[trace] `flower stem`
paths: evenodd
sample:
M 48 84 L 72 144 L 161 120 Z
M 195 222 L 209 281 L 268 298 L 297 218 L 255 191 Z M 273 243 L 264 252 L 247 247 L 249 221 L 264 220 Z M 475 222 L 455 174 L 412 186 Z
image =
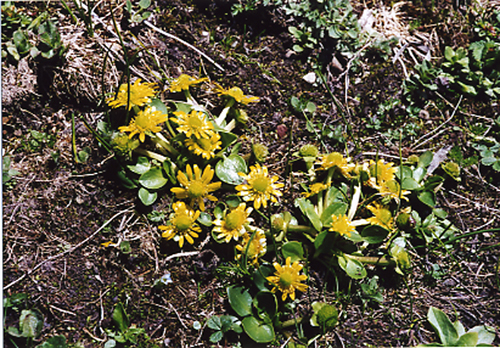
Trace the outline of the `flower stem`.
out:
M 306 233 L 314 237 L 317 235 L 317 231 L 312 227 L 311 226 L 299 225 L 288 225 L 287 228 L 287 232 L 298 233 Z
M 155 159 L 163 163 L 167 158 L 155 152 L 154 152 L 140 148 L 137 148 L 133 151 L 139 154 L 144 155 L 150 158 Z
M 285 329 L 301 323 L 304 319 L 304 317 L 297 317 L 299 318 L 290 319 L 285 321 L 280 324 L 277 324 L 276 327 L 277 330 Z
M 231 107 L 234 105 L 235 101 L 232 97 L 228 102 L 215 121 L 215 122 L 217 125 L 222 127 L 222 124 L 227 116 L 228 113 Z
M 367 264 L 382 266 L 391 266 L 396 265 L 396 263 L 393 259 L 389 258 L 386 256 L 377 257 L 373 256 L 360 256 L 348 254 L 344 254 L 345 257 L 354 260 L 356 260 L 362 263 Z
M 172 146 L 169 142 L 168 139 L 165 138 L 163 134 L 158 132 L 159 133 L 155 133 L 155 137 L 157 137 L 153 140 L 159 145 L 171 153 L 172 155 L 176 156 L 179 154 L 178 151 L 174 148 Z

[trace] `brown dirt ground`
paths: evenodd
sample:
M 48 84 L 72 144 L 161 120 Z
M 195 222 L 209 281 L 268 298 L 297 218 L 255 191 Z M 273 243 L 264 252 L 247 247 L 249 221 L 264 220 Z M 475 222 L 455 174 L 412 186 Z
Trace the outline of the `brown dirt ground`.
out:
M 109 93 L 117 85 L 123 66 L 116 56 L 111 58 L 103 69 L 104 43 L 118 45 L 118 41 L 104 25 L 96 22 L 96 38 L 86 37 L 84 25 L 75 26 L 57 3 L 51 2 L 47 9 L 58 19 L 71 61 L 55 67 L 24 60 L 16 67 L 4 63 L 2 67 L 3 95 L 3 148 L 20 174 L 3 187 L 3 275 L 4 297 L 23 292 L 29 295 L 27 307 L 40 309 L 44 316 L 44 327 L 38 342 L 60 333 L 85 347 L 102 347 L 106 339 L 105 329 L 112 328 L 112 311 L 118 302 L 124 302 L 132 323 L 144 329 L 156 344 L 171 347 L 209 346 L 210 329 L 195 330 L 192 325 L 196 320 L 203 324 L 209 316 L 229 312 L 225 291 L 233 275 L 222 270 L 233 255 L 208 242 L 203 252 L 170 258 L 181 250 L 162 240 L 156 226 L 144 216 L 150 211 L 140 206 L 134 192 L 122 188 L 113 178 L 113 162 L 80 120 L 80 114 L 95 127 L 103 111 L 101 70 L 106 69 L 104 91 Z M 307 97 L 321 107 L 315 121 L 334 126 L 341 125 L 342 120 L 324 89 L 303 81 L 307 65 L 291 52 L 292 41 L 281 18 L 273 14 L 251 13 L 235 18 L 228 14 L 231 1 L 171 1 L 157 0 L 158 12 L 153 15 L 157 26 L 197 47 L 223 67 L 222 71 L 184 45 L 142 25 L 127 26 L 121 6 L 114 13 L 125 33 L 125 41 L 134 43 L 131 32 L 152 51 L 168 77 L 176 77 L 180 72 L 205 75 L 216 81 L 239 86 L 248 94 L 259 96 L 262 102 L 248 107 L 249 128 L 240 132 L 247 153 L 252 140 L 267 144 L 271 154 L 267 162 L 273 172 L 284 177 L 288 155 L 315 138 L 306 130 L 304 118 L 294 113 L 289 105 L 291 96 Z M 320 269 L 311 273 L 311 292 L 299 300 L 298 314 L 307 312 L 311 301 L 320 298 L 341 303 L 340 326 L 317 342 L 318 346 L 356 347 L 361 346 L 409 346 L 437 340 L 425 319 L 428 307 L 432 305 L 456 316 L 468 328 L 485 323 L 500 328 L 499 258 L 498 253 L 499 233 L 477 234 L 447 254 L 429 250 L 423 255 L 413 255 L 413 268 L 407 278 L 395 277 L 392 271 L 370 270 L 370 275 L 379 274 L 384 300 L 381 304 L 362 302 L 356 287 L 336 295 L 331 275 Z M 449 212 L 451 220 L 464 232 L 500 227 L 500 193 L 498 176 L 472 166 L 462 174 L 462 182 L 448 186 L 439 196 L 439 204 Z M 398 146 L 376 133 L 367 131 L 364 116 L 372 114 L 380 101 L 401 96 L 402 70 L 385 63 L 377 63 L 365 75 L 362 83 L 349 85 L 351 121 L 361 149 L 358 153 L 375 152 L 398 156 Z M 454 108 L 438 103 L 427 111 L 422 131 L 401 145 L 405 156 L 413 154 L 412 142 L 441 123 Z M 458 23 L 448 22 L 434 49 L 438 51 L 447 45 L 466 41 Z M 76 147 L 91 147 L 91 155 L 87 163 L 75 163 L 72 154 L 71 114 L 76 114 Z M 463 133 L 451 131 L 424 148 L 435 150 L 445 145 L 461 144 L 465 138 Z M 470 102 L 461 111 L 488 117 L 498 116 L 499 105 L 481 105 Z M 148 76 L 146 66 L 154 67 L 151 57 L 142 53 L 137 56 L 132 73 Z M 287 184 L 288 194 L 277 211 L 291 208 L 300 188 L 289 180 Z M 101 242 L 129 240 L 132 252 L 124 253 L 117 248 L 103 248 Z M 332 74 L 329 82 L 335 94 L 343 101 L 343 80 Z M 154 281 L 169 271 L 174 282 L 162 290 L 153 288 Z M 112 29 L 107 2 L 96 9 L 96 15 Z M 424 3 L 404 9 L 413 16 L 430 17 Z M 34 147 L 29 145 L 33 137 L 31 129 L 49 134 L 46 141 Z M 428 275 L 434 263 L 440 266 L 445 274 L 437 280 Z M 10 309 L 5 318 L 6 326 L 14 325 L 19 315 Z M 46 6 L 36 2 L 25 4 L 30 11 L 42 11 Z M 170 204 L 168 197 L 153 206 L 154 210 L 162 210 Z M 328 150 L 344 151 L 345 145 L 331 141 Z M 440 1 L 441 12 L 452 11 L 450 3 Z M 252 346 L 243 338 L 229 336 L 230 340 Z M 276 132 L 277 126 L 286 127 L 285 137 Z M 353 139 L 348 139 L 347 147 L 353 151 Z M 364 7 L 360 2 L 356 8 L 361 12 Z M 5 347 L 15 346 L 7 339 Z M 196 246 L 185 251 L 200 251 Z M 290 133 L 293 145 L 289 151 Z M 488 183 L 483 177 L 495 180 Z

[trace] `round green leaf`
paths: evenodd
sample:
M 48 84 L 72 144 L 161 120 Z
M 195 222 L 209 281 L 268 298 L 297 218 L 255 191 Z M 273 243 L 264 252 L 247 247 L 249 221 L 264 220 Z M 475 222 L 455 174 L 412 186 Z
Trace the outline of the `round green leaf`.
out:
M 212 224 L 212 219 L 209 213 L 201 212 L 199 217 L 197 220 L 199 223 L 205 226 L 210 227 Z
M 137 174 L 141 175 L 145 173 L 151 169 L 151 165 L 147 157 L 143 157 L 142 156 L 138 157 L 137 162 L 135 165 L 128 165 L 127 167 L 133 172 Z
M 291 262 L 300 261 L 305 259 L 304 256 L 304 250 L 301 242 L 296 241 L 292 241 L 283 245 L 281 250 L 283 255 L 286 260 L 287 257 L 291 257 Z
M 418 199 L 423 203 L 429 206 L 430 207 L 434 207 L 436 204 L 436 197 L 434 192 L 432 191 L 423 191 L 418 195 Z
M 347 274 L 347 275 L 354 279 L 363 279 L 367 274 L 366 270 L 361 262 L 345 257 L 338 256 L 338 261 L 339 265 Z
M 248 336 L 256 342 L 259 343 L 267 343 L 273 341 L 275 337 L 274 329 L 272 325 L 264 323 L 264 322 L 252 316 L 248 316 L 243 319 L 242 322 L 243 327 Z
M 370 244 L 375 244 L 383 242 L 389 233 L 390 232 L 386 229 L 380 226 L 376 225 L 372 225 L 365 227 L 361 232 L 361 237 L 362 235 L 364 241 L 368 242 Z
M 158 189 L 164 186 L 168 181 L 163 175 L 162 170 L 159 168 L 155 167 L 140 176 L 139 181 L 141 185 L 149 189 L 153 190 Z
M 227 290 L 229 302 L 234 311 L 240 316 L 244 317 L 252 314 L 252 298 L 248 290 L 241 286 L 230 286 Z
M 226 183 L 233 185 L 237 185 L 242 184 L 244 180 L 238 173 L 240 172 L 247 173 L 247 167 L 246 163 L 244 159 L 238 155 L 233 154 L 229 156 L 218 162 L 215 168 L 216 174 L 220 180 Z
M 37 310 L 22 310 L 19 321 L 20 330 L 22 337 L 30 338 L 34 338 L 40 335 L 43 325 L 43 315 Z
M 266 277 L 270 276 L 275 272 L 275 268 L 268 264 L 263 264 L 256 270 L 255 271 L 253 275 L 253 280 L 256 286 L 260 291 L 264 291 L 268 290 L 267 284 L 269 284 L 268 279 L 267 281 Z
M 223 337 L 223 335 L 222 331 L 216 331 L 210 336 L 209 340 L 213 343 L 219 342 Z
M 138 192 L 138 196 L 140 199 L 143 205 L 148 206 L 152 205 L 156 200 L 157 198 L 157 193 L 155 192 L 150 192 L 146 189 L 142 187 L 141 187 Z

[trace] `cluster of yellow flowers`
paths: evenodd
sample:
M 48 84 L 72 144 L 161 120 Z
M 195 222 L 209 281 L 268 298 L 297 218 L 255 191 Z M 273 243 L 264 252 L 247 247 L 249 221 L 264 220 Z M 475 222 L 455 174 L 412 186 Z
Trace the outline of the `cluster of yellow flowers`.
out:
M 144 83 L 138 78 L 134 83 L 121 85 L 116 95 L 108 100 L 108 105 L 114 108 L 123 106 L 134 111 L 135 115 L 128 125 L 119 127 L 119 132 L 128 133 L 129 140 L 137 136 L 141 143 L 146 142 L 146 135 L 161 145 L 169 142 L 161 133 L 163 123 L 170 121 L 177 125 L 176 132 L 185 136 L 183 143 L 190 152 L 207 160 L 214 158 L 222 145 L 221 137 L 215 127 L 220 128 L 230 108 L 237 103 L 244 105 L 259 101 L 258 97 L 246 96 L 240 88 L 234 87 L 226 89 L 215 83 L 215 90 L 218 95 L 227 99 L 227 104 L 219 117 L 212 121 L 202 109 L 194 106 L 188 113 L 180 110 L 173 112 L 174 117 L 169 117 L 150 104 L 157 91 L 157 85 L 153 83 Z M 224 217 L 213 221 L 213 234 L 219 242 L 229 243 L 233 240 L 237 242 L 236 249 L 240 254 L 236 255 L 237 259 L 241 259 L 243 254 L 254 265 L 258 264 L 258 259 L 267 253 L 267 243 L 264 230 L 250 224 L 254 221 L 250 216 L 253 210 L 258 210 L 262 207 L 266 208 L 269 201 L 276 203 L 282 194 L 280 190 L 285 184 L 278 183 L 279 177 L 269 175 L 268 167 L 257 164 L 250 167 L 249 173 L 238 173 L 246 182 L 236 186 L 237 195 L 241 197 L 244 202 L 228 212 Z M 187 164 L 184 171 L 179 170 L 176 177 L 181 187 L 174 187 L 170 189 L 178 201 L 174 202 L 172 206 L 173 211 L 167 225 L 159 226 L 163 238 L 176 241 L 181 249 L 185 242 L 192 244 L 202 231 L 197 221 L 200 216 L 206 209 L 205 201 L 218 201 L 212 193 L 221 188 L 221 182 L 212 182 L 215 172 L 209 163 L 202 169 L 196 164 Z M 268 279 L 274 286 L 273 291 L 280 290 L 283 294 L 283 301 L 289 295 L 292 301 L 295 297 L 295 288 L 304 292 L 307 286 L 299 282 L 308 278 L 304 275 L 298 275 L 303 266 L 295 262 L 291 265 L 289 257 L 284 267 L 275 262 L 276 274 Z M 191 105 L 198 106 L 188 90 L 192 86 L 207 81 L 206 78 L 196 78 L 183 74 L 170 83 L 170 92 L 183 92 Z M 253 207 L 247 207 L 247 202 L 253 202 Z
M 334 172 L 336 171 L 346 178 L 351 179 L 356 177 L 366 185 L 378 191 L 378 194 L 382 197 L 381 201 L 388 202 L 384 197 L 398 201 L 402 199 L 408 200 L 407 196 L 410 192 L 402 189 L 396 180 L 395 175 L 398 169 L 391 162 L 387 163 L 381 159 L 375 162 L 371 160 L 360 165 L 351 162 L 350 159 L 337 152 L 321 156 L 314 164 L 318 166 L 314 171 L 329 171 L 324 182 L 315 182 L 309 186 L 309 192 L 301 193 L 307 198 L 317 195 L 331 186 L 331 180 Z M 365 207 L 374 215 L 366 219 L 352 220 L 356 209 L 354 209 L 350 215 L 345 214 L 332 216 L 332 221 L 329 230 L 350 237 L 351 233 L 355 231 L 356 226 L 367 224 L 378 225 L 389 230 L 394 230 L 394 219 L 388 206 L 377 202 L 373 202 Z M 358 201 L 354 199 L 352 203 L 357 205 Z M 366 176 L 366 180 L 361 179 Z

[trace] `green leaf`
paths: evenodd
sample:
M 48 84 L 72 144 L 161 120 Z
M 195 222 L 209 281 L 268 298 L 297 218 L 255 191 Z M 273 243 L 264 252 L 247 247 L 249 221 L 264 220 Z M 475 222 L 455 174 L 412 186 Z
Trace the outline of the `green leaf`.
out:
M 383 242 L 387 236 L 388 236 L 389 232 L 388 230 L 380 226 L 376 225 L 369 225 L 371 226 L 367 226 L 361 231 L 361 235 L 363 238 L 363 240 L 370 244 L 375 244 Z
M 241 327 L 241 323 L 237 317 L 230 315 L 222 315 L 220 318 L 221 323 L 222 327 L 222 331 L 225 332 L 232 330 L 236 332 L 236 333 L 240 333 L 243 331 Z
M 418 195 L 418 199 L 423 203 L 427 205 L 432 208 L 436 205 L 436 196 L 434 192 L 432 191 L 423 191 Z
M 426 152 L 422 154 L 419 158 L 418 163 L 418 167 L 420 167 L 424 168 L 429 166 L 432 161 L 434 156 L 432 152 L 430 151 L 426 151 Z
M 304 255 L 304 250 L 301 242 L 295 241 L 291 241 L 286 243 L 285 243 L 282 247 L 281 251 L 283 255 L 284 258 L 291 257 L 291 262 L 300 261 L 305 260 Z
M 207 320 L 207 327 L 214 330 L 222 330 L 222 324 L 220 316 L 214 315 Z
M 320 217 L 317 214 L 315 210 L 314 206 L 310 201 L 305 198 L 300 198 L 295 200 L 295 205 L 299 207 L 304 215 L 307 217 L 313 226 L 317 231 L 321 231 L 323 227 Z
M 123 186 L 128 189 L 133 189 L 137 188 L 137 186 L 133 180 L 127 176 L 127 174 L 124 170 L 120 170 L 122 171 L 117 172 L 117 176 Z
M 197 220 L 199 223 L 207 227 L 208 227 L 212 226 L 212 220 L 211 215 L 205 212 L 201 212 L 199 217 Z
M 144 206 L 149 206 L 153 204 L 156 201 L 157 197 L 157 192 L 151 192 L 146 189 L 142 187 L 138 190 L 138 196 Z
M 414 179 L 409 177 L 407 177 L 403 179 L 402 184 L 402 189 L 405 190 L 416 190 L 421 188 L 421 187 L 418 182 Z
M 22 310 L 20 315 L 19 324 L 20 330 L 22 337 L 31 338 L 36 338 L 40 334 L 43 327 L 43 316 L 38 310 L 34 309 L 35 310 Z
M 119 331 L 123 333 L 124 332 L 129 328 L 130 324 L 129 319 L 127 315 L 121 302 L 119 302 L 116 306 L 113 312 L 112 318 Z
M 336 215 L 337 216 L 341 215 L 346 214 L 348 206 L 346 203 L 340 202 L 336 202 L 332 204 L 330 204 L 326 209 L 325 208 L 321 214 L 321 222 L 323 226 L 327 226 L 331 224 L 332 220 L 332 215 Z
M 228 288 L 227 291 L 229 302 L 234 311 L 241 317 L 244 317 L 252 314 L 252 298 L 248 290 L 241 286 L 237 286 L 233 285 Z
M 323 231 L 318 234 L 314 241 L 314 246 L 316 250 L 315 253 L 314 257 L 317 257 L 320 253 L 330 254 L 331 252 L 334 248 L 334 242 L 336 238 L 336 234 L 328 231 Z
M 28 53 L 31 47 L 27 38 L 24 32 L 20 29 L 19 29 L 13 33 L 13 41 L 19 54 L 23 55 L 27 53 Z
M 243 319 L 242 322 L 243 327 L 248 336 L 256 342 L 259 343 L 267 343 L 273 341 L 275 337 L 274 329 L 272 325 L 264 323 L 264 322 L 252 316 L 248 316 Z
M 51 337 L 45 342 L 35 347 L 38 348 L 67 348 L 67 344 L 65 336 L 61 335 L 57 335 L 59 336 L 55 336 Z
M 248 169 L 245 160 L 239 155 L 234 154 L 229 156 L 218 162 L 215 168 L 216 174 L 219 179 L 226 183 L 233 185 L 238 185 L 242 184 L 245 180 L 237 173 L 247 173 Z
M 151 4 L 151 0 L 140 0 L 139 2 L 139 6 L 143 9 L 144 9 L 148 8 Z
M 256 294 L 253 300 L 253 305 L 255 308 L 259 317 L 267 322 L 271 322 L 274 317 L 275 317 L 277 312 L 278 304 L 276 297 L 272 292 L 268 291 L 261 291 Z
M 159 99 L 155 98 L 154 100 L 153 98 L 149 104 L 149 105 L 153 107 L 158 111 L 162 112 L 164 114 L 168 114 L 168 109 L 164 103 Z
M 140 156 L 139 158 L 138 156 L 137 163 L 134 165 L 129 165 L 127 166 L 129 170 L 137 174 L 141 175 L 145 173 L 151 169 L 151 164 L 148 158 Z
M 140 176 L 139 181 L 141 185 L 149 189 L 154 190 L 159 189 L 165 185 L 168 181 L 163 175 L 163 173 L 161 169 L 156 167 L 154 167 L 145 173 Z
M 269 284 L 269 282 L 266 278 L 266 277 L 271 276 L 275 272 L 275 268 L 270 265 L 266 264 L 264 264 L 259 267 L 259 269 L 256 269 L 253 275 L 253 281 L 259 291 L 267 291 L 269 290 L 267 286 L 265 285 Z
M 442 344 L 446 346 L 454 346 L 458 340 L 458 336 L 457 332 L 455 328 L 445 313 L 438 309 L 434 307 L 430 307 L 427 316 L 428 320 L 440 338 Z
M 468 331 L 469 332 L 477 332 L 478 336 L 477 345 L 481 344 L 485 344 L 489 345 L 492 344 L 495 338 L 495 332 L 494 328 L 488 327 L 484 325 L 480 325 L 473 328 Z
M 460 347 L 474 347 L 477 345 L 478 337 L 478 333 L 476 332 L 469 332 L 459 337 L 458 341 L 455 344 L 455 346 Z
M 221 331 L 215 331 L 209 338 L 210 342 L 215 343 L 219 342 L 223 337 L 223 332 Z
M 354 279 L 361 279 L 365 278 L 367 274 L 366 270 L 361 262 L 357 260 L 350 259 L 349 257 L 339 256 L 338 259 L 339 266 L 347 273 L 347 275 Z

